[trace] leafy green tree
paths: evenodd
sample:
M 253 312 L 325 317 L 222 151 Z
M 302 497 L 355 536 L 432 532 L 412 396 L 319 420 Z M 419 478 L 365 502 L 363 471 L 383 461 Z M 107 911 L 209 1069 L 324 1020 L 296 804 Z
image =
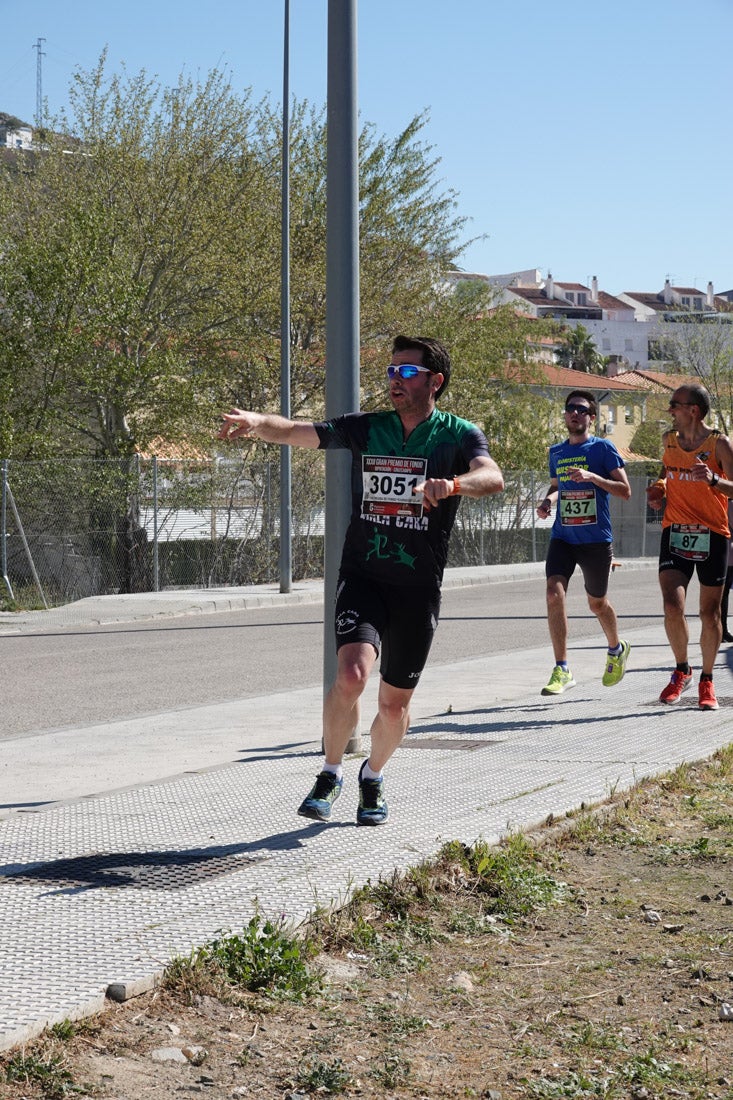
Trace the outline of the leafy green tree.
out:
M 588 331 L 581 323 L 567 330 L 557 350 L 558 361 L 563 366 L 582 372 L 600 374 L 603 370 L 603 359 L 598 352 L 592 337 Z
M 451 351 L 453 370 L 451 385 L 441 400 L 441 406 L 477 422 L 484 428 L 494 457 L 504 469 L 545 469 L 555 402 L 547 393 L 547 384 L 543 372 L 533 356 L 537 341 L 551 332 L 552 324 L 518 315 L 511 306 L 494 305 L 495 290 L 474 281 L 459 293 L 446 298 L 424 326 L 447 343 Z
M 663 333 L 659 340 L 666 357 L 676 371 L 686 376 L 696 376 L 711 396 L 711 406 L 723 431 L 727 434 L 733 429 L 733 312 L 718 315 L 714 317 L 664 322 L 660 327 Z
M 363 403 L 368 406 L 380 401 L 384 391 L 383 369 L 392 339 L 400 331 L 416 332 L 427 325 L 432 331 L 444 303 L 437 289 L 441 272 L 454 264 L 467 244 L 462 238 L 465 220 L 456 214 L 454 193 L 439 189 L 438 160 L 420 137 L 427 116 L 416 116 L 394 139 L 378 135 L 373 126 L 365 125 L 360 133 L 359 224 L 360 246 L 359 283 Z M 326 187 L 327 137 L 325 112 L 297 102 L 291 112 L 290 252 L 291 256 L 290 350 L 293 412 L 321 413 L 325 386 L 326 330 Z M 235 365 L 226 399 L 247 407 L 252 406 L 252 362 L 242 357 Z M 269 339 L 270 356 L 278 356 L 279 310 L 261 324 Z M 255 407 L 278 407 L 278 374 L 272 374 L 272 387 L 254 401 Z M 278 119 L 273 113 L 268 134 L 270 156 L 279 155 L 281 131 Z
M 71 91 L 72 120 L 61 119 L 25 171 L 0 177 L 1 239 L 5 262 L 0 273 L 3 330 L 2 369 L 14 375 L 12 445 L 15 454 L 86 450 L 105 457 L 128 457 L 162 434 L 169 439 L 204 427 L 207 394 L 228 369 L 232 357 L 256 328 L 258 315 L 269 309 L 278 284 L 271 265 L 260 263 L 263 252 L 273 251 L 276 222 L 261 215 L 271 205 L 274 172 L 256 141 L 264 111 L 234 94 L 224 78 L 214 71 L 202 84 L 182 81 L 177 89 L 163 91 L 145 76 L 105 78 L 103 57 L 94 73 L 77 75 Z
M 634 433 L 629 447 L 635 454 L 655 459 L 661 456 L 662 446 L 662 424 L 658 421 L 648 420 L 641 423 Z

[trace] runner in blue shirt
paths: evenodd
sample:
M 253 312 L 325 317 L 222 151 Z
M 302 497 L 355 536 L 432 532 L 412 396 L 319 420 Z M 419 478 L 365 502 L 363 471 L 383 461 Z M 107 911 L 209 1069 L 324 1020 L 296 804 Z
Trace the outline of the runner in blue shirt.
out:
M 546 496 L 537 508 L 537 515 L 544 519 L 551 514 L 553 504 L 558 503 L 546 560 L 548 626 L 554 651 L 555 663 L 549 682 L 542 690 L 541 695 L 557 696 L 577 684 L 568 665 L 566 595 L 569 581 L 577 565 L 582 569 L 589 608 L 596 615 L 609 643 L 602 681 L 606 687 L 621 682 L 631 646 L 619 638 L 616 614 L 607 597 L 608 584 L 613 557 L 612 532 L 608 500 L 609 494 L 628 500 L 631 492 L 623 461 L 612 441 L 591 435 L 591 427 L 596 415 L 595 397 L 587 390 L 574 390 L 567 396 L 564 409 L 568 440 L 549 448 L 550 487 Z

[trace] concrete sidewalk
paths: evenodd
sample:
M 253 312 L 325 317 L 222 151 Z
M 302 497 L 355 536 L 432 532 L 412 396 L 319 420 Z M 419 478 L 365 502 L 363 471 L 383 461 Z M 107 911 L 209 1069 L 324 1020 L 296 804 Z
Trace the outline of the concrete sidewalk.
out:
M 733 674 L 725 646 L 715 673 L 721 710 L 701 713 L 693 690 L 674 708 L 660 706 L 657 697 L 669 674 L 669 649 L 659 625 L 629 633 L 632 649 L 627 676 L 615 689 L 600 686 L 604 647 L 573 648 L 570 658 L 578 686 L 557 700 L 538 694 L 549 673 L 547 644 L 494 658 L 428 668 L 416 694 L 410 733 L 386 771 L 391 822 L 377 830 L 355 828 L 358 757 L 346 761 L 344 791 L 327 826 L 300 819 L 295 811 L 320 766 L 321 687 L 135 720 L 0 743 L 3 803 L 14 807 L 0 821 L 0 1050 L 15 1046 L 53 1022 L 102 1010 L 107 995 L 123 997 L 151 986 L 174 954 L 185 954 L 223 929 L 239 930 L 256 911 L 300 923 L 315 907 L 341 904 L 354 888 L 432 857 L 447 840 L 492 840 L 603 800 L 646 776 L 707 756 L 730 740 Z M 186 598 L 162 599 L 154 612 L 181 614 Z M 133 756 L 137 778 L 120 789 L 119 777 Z M 365 716 L 375 703 L 375 677 L 366 692 Z M 698 647 L 692 646 L 692 660 L 699 669 Z

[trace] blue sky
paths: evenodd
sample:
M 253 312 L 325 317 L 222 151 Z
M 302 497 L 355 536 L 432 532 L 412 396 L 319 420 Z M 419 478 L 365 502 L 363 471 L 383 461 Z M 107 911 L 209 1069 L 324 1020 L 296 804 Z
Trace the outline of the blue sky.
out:
M 387 136 L 396 135 L 417 113 L 430 112 L 423 135 L 438 156 L 443 187 L 458 192 L 459 212 L 470 219 L 465 237 L 485 237 L 467 248 L 462 267 L 491 274 L 536 267 L 560 281 L 586 282 L 595 274 L 606 291 L 660 290 L 666 276 L 678 285 L 733 289 L 733 148 L 729 124 L 733 85 L 733 0 L 618 0 L 610 5 L 577 0 L 527 0 L 517 5 L 494 0 L 362 0 L 357 9 L 360 118 Z M 43 91 L 51 115 L 65 105 L 72 71 L 92 68 L 106 45 L 110 67 L 157 75 L 164 85 L 175 85 L 181 70 L 195 77 L 217 67 L 228 72 L 235 87 L 280 102 L 282 89 L 283 4 L 278 0 L 128 0 L 123 4 L 84 0 L 0 0 L 5 36 L 0 77 L 0 110 L 35 121 L 37 40 L 43 38 Z M 328 0 L 291 0 L 291 94 L 300 99 L 325 104 Z

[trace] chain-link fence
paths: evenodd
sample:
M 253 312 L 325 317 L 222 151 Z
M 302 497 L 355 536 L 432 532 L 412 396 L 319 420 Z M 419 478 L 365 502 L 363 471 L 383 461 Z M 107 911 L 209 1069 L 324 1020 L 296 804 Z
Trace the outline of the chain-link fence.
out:
M 280 463 L 225 458 L 208 461 L 135 460 L 118 462 L 72 459 L 38 462 L 1 460 L 0 544 L 3 582 L 0 597 L 24 607 L 54 606 L 92 595 L 193 587 L 235 586 L 276 582 L 279 578 L 280 503 Z M 547 473 L 505 472 L 505 492 L 494 497 L 462 501 L 451 543 L 449 566 L 467 566 L 543 560 L 549 539 L 551 521 L 538 521 L 534 507 L 547 486 Z M 293 580 L 323 576 L 325 515 L 323 455 L 316 451 L 294 451 L 292 457 L 290 538 Z M 616 556 L 656 556 L 659 543 L 659 516 L 646 510 L 643 477 L 634 478 L 631 502 L 612 500 Z

